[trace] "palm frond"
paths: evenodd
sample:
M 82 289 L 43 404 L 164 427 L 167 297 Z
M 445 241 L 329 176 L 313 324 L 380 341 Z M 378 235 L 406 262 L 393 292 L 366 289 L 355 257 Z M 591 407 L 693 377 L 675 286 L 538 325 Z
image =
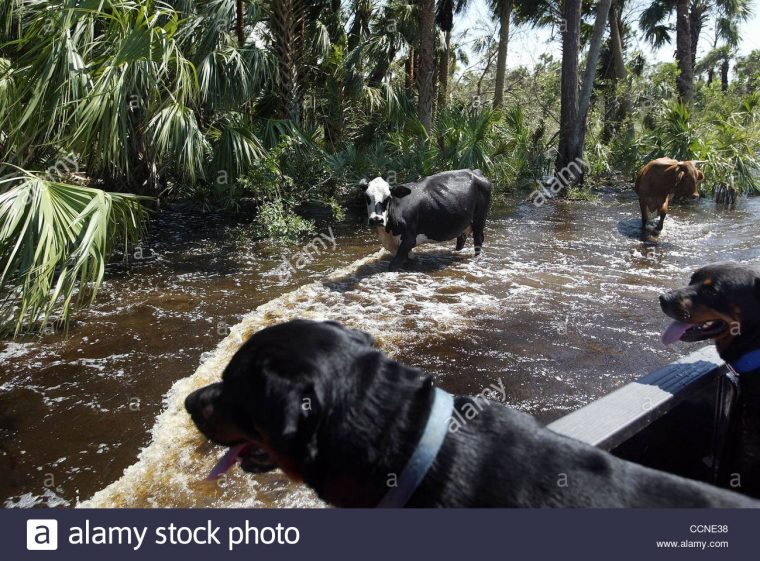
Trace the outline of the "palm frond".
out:
M 97 189 L 61 183 L 20 169 L 15 175 L 0 180 L 0 259 L 5 264 L 0 275 L 0 288 L 5 294 L 0 301 L 3 330 L 18 333 L 27 330 L 44 329 L 53 315 L 58 323 L 66 326 L 77 309 L 92 302 L 101 286 L 107 261 L 119 244 L 125 249 L 141 235 L 146 218 L 146 212 L 142 203 L 146 198 L 127 194 L 110 193 Z

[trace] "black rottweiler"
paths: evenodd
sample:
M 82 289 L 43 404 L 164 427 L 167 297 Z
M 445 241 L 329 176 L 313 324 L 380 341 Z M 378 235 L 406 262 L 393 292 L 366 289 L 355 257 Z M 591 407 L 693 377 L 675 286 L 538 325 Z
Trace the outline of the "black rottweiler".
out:
M 553 433 L 528 415 L 488 400 L 458 396 L 452 398 L 434 387 L 433 376 L 391 360 L 373 347 L 373 339 L 366 333 L 345 328 L 337 323 L 296 320 L 261 330 L 241 347 L 223 373 L 222 381 L 191 393 L 186 400 L 186 408 L 202 433 L 215 443 L 230 448 L 211 473 L 216 477 L 240 459 L 243 470 L 260 473 L 279 467 L 294 480 L 306 482 L 327 502 L 339 507 L 370 507 L 389 504 L 387 498 L 412 465 L 419 467 L 420 450 L 428 448 L 430 419 L 443 419 L 440 439 L 411 489 L 409 498 L 393 506 L 437 507 L 760 507 L 759 503 L 744 496 L 627 462 L 586 444 Z M 442 394 L 453 407 L 444 418 L 436 414 Z
M 677 341 L 691 342 L 713 340 L 720 356 L 738 374 L 740 391 L 734 449 L 729 460 L 730 468 L 738 478 L 730 477 L 732 485 L 753 496 L 760 497 L 760 274 L 750 268 L 732 262 L 707 266 L 694 273 L 687 287 L 669 292 L 660 296 L 661 309 L 674 320 L 662 336 L 663 343 L 671 344 Z

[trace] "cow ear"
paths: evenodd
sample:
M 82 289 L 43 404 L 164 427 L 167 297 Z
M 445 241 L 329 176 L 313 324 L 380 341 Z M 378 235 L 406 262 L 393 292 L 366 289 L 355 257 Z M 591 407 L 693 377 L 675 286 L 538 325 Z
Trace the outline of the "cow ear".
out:
M 705 175 L 704 174 L 701 170 L 697 170 L 697 179 L 698 181 L 702 181 L 705 179 Z
M 411 189 L 402 185 L 394 187 L 391 191 L 391 193 L 394 197 L 401 198 L 405 197 L 411 194 Z
M 369 182 L 368 182 L 367 178 L 362 178 L 357 185 L 357 187 L 361 188 L 362 190 L 366 190 L 368 186 Z

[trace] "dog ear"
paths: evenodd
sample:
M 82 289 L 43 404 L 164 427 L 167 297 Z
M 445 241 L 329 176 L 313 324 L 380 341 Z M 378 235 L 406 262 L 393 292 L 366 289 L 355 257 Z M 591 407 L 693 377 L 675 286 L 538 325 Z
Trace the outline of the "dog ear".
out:
M 403 185 L 400 185 L 395 187 L 391 190 L 391 194 L 395 197 L 402 198 L 411 194 L 411 189 Z
M 322 403 L 313 385 L 309 384 L 308 386 L 295 386 L 285 404 L 285 408 L 282 429 L 282 436 L 285 438 L 291 438 L 297 435 L 304 436 L 310 432 L 307 427 L 320 417 L 322 407 Z

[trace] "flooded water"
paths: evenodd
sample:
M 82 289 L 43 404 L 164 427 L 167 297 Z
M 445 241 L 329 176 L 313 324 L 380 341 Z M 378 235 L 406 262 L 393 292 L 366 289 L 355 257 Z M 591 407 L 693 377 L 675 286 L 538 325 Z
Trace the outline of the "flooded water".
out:
M 635 195 L 610 191 L 594 202 L 559 201 L 537 208 L 527 202 L 492 210 L 482 257 L 473 260 L 471 244 L 463 253 L 453 253 L 453 243 L 419 248 L 417 262 L 401 273 L 387 273 L 387 260 L 370 231 L 354 225 L 336 233 L 335 250 L 329 242 L 318 258 L 285 280 L 280 274 L 282 257 L 267 245 L 223 243 L 229 226 L 200 219 L 168 219 L 144 246 L 155 253 L 127 268 L 112 271 L 96 307 L 84 314 L 65 341 L 57 337 L 0 344 L 0 470 L 0 496 L 7 506 L 61 505 L 116 506 L 316 506 L 321 504 L 306 488 L 291 484 L 278 472 L 254 477 L 236 470 L 216 484 L 201 481 L 222 451 L 204 442 L 181 407 L 187 392 L 217 379 L 227 361 L 246 337 L 263 326 L 296 317 L 336 320 L 374 334 L 381 348 L 398 360 L 436 374 L 441 387 L 456 393 L 478 393 L 501 380 L 507 390 L 507 403 L 548 422 L 696 348 L 692 344 L 666 349 L 659 344 L 659 333 L 667 322 L 658 308 L 657 294 L 684 283 L 694 269 L 709 262 L 735 260 L 760 265 L 757 222 L 760 217 L 760 198 L 744 201 L 732 211 L 706 201 L 675 208 L 656 244 L 640 240 Z

